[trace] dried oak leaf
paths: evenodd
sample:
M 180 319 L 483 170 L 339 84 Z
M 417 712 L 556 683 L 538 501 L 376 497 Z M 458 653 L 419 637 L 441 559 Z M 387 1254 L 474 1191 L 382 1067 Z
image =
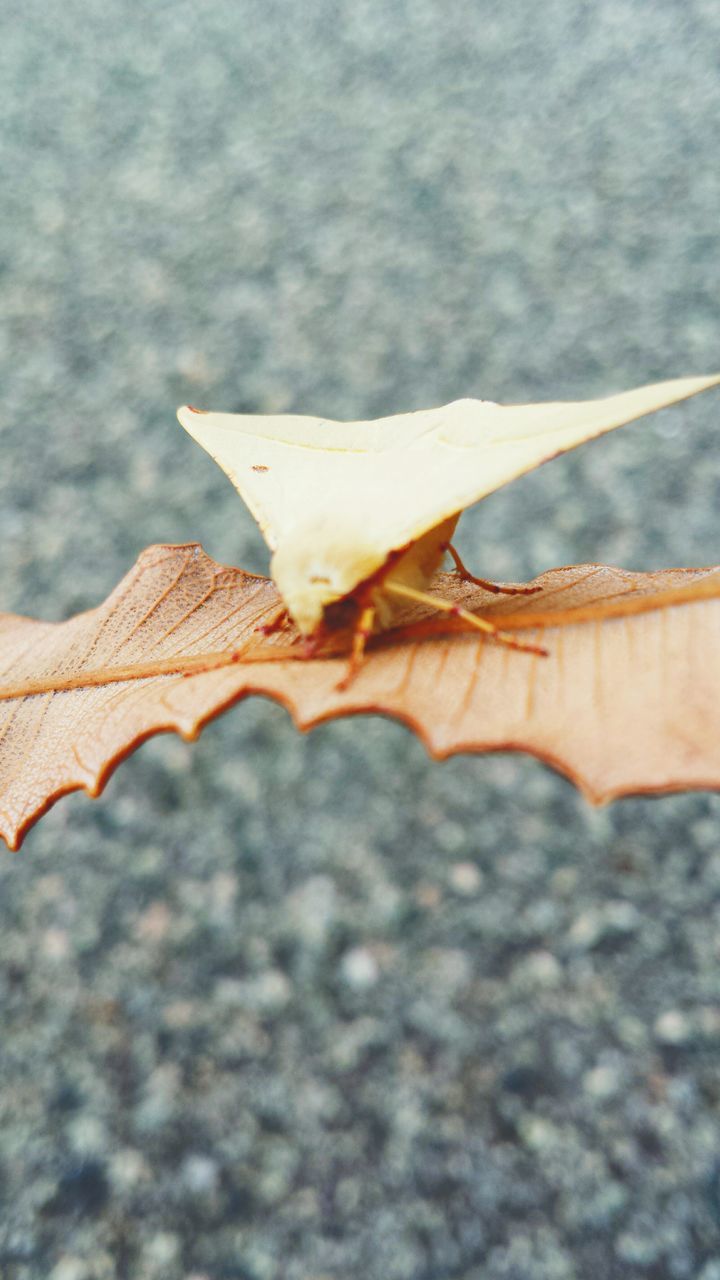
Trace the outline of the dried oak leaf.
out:
M 344 636 L 336 636 L 325 655 L 301 661 L 290 629 L 265 638 L 256 629 L 278 615 L 280 601 L 272 581 L 216 564 L 196 545 L 148 547 L 103 605 L 60 624 L 0 614 L 0 831 L 11 848 L 18 848 L 27 830 L 61 795 L 80 788 L 97 797 L 115 766 L 150 735 L 172 730 L 192 740 L 207 722 L 248 693 L 266 694 L 282 703 L 302 730 L 344 713 L 373 712 L 395 716 L 415 731 L 438 759 L 459 751 L 526 750 L 565 774 L 596 804 L 629 793 L 720 787 L 720 662 L 720 567 L 635 573 L 593 564 L 551 570 L 536 579 L 537 595 L 496 597 L 444 573 L 434 580 L 437 592 L 542 641 L 551 654 L 546 658 L 514 652 L 457 629 L 457 621 L 411 608 L 406 625 L 374 642 L 364 668 L 345 692 L 335 687 L 345 669 Z

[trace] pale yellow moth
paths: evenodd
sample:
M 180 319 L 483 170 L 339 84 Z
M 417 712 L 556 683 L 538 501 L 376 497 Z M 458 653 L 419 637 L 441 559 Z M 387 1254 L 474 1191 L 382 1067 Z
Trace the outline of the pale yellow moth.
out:
M 270 570 L 287 611 L 303 637 L 318 637 L 327 623 L 327 610 L 342 601 L 353 606 L 355 627 L 350 674 L 360 665 L 367 636 L 392 626 L 407 601 L 424 602 L 453 613 L 503 643 L 533 652 L 545 652 L 536 646 L 521 644 L 486 620 L 425 592 L 448 550 L 462 575 L 500 592 L 511 590 L 468 575 L 450 542 L 460 515 L 466 508 L 541 463 L 628 422 L 692 396 L 720 383 L 720 375 L 666 381 L 597 400 L 513 405 L 466 399 L 438 408 L 362 422 L 338 422 L 310 416 L 223 414 L 183 407 L 177 412 L 180 423 L 226 472 L 257 521 L 272 552 Z

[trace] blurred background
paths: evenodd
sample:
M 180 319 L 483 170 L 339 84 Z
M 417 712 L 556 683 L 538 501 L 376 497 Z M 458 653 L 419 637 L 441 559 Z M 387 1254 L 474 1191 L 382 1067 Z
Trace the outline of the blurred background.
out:
M 192 747 L 172 738 L 151 742 L 120 768 L 101 799 L 65 798 L 30 835 L 20 856 L 0 852 L 0 1274 L 4 1280 L 425 1280 L 720 1280 L 720 799 L 705 794 L 623 802 L 592 812 L 567 782 L 532 760 L 510 756 L 432 763 L 402 726 L 371 717 L 326 726 L 301 739 L 280 707 L 258 699 L 233 709 Z M 461 4 L 457 0 L 161 3 L 29 0 L 0 19 L 0 608 L 58 620 L 101 601 L 149 542 L 199 540 L 216 559 L 264 572 L 266 547 L 225 477 L 175 424 L 176 405 L 362 419 L 472 396 L 510 401 L 591 396 L 720 366 L 719 6 L 711 0 L 559 0 Z M 476 571 L 501 579 L 527 577 L 553 565 L 593 559 L 636 568 L 715 563 L 720 559 L 718 397 L 712 394 L 586 447 L 492 496 L 464 518 L 458 544 Z

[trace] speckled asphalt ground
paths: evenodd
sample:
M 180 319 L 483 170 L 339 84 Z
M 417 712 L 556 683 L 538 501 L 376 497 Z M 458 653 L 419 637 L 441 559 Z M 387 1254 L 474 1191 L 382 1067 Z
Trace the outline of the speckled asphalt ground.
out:
M 720 1280 L 720 798 L 704 795 L 624 802 L 593 813 L 566 782 L 531 760 L 459 758 L 438 766 L 401 726 L 372 718 L 330 725 L 301 740 L 280 708 L 261 700 L 236 708 L 192 747 L 170 738 L 150 743 L 118 771 L 100 802 L 67 798 L 31 834 L 21 855 L 0 854 L 0 1277 L 21 1280 Z M 719 9 L 715 0 L 456 4 L 457 0 L 161 3 L 27 0 L 0 19 L 0 534 L 0 607 L 56 619 L 100 601 L 148 542 L 199 540 L 216 558 L 262 571 L 264 545 L 226 480 L 173 422 L 177 403 L 360 417 L 437 404 L 464 394 L 511 400 L 591 395 L 720 365 Z M 516 483 L 466 518 L 460 545 L 482 572 L 508 578 L 587 558 L 644 568 L 720 559 L 718 394 L 619 433 Z

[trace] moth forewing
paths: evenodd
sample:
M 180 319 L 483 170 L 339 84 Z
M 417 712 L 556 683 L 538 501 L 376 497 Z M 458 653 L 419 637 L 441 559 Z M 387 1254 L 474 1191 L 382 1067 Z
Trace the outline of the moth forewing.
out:
M 375 609 L 374 627 L 392 626 L 402 598 L 396 589 L 422 590 L 439 565 L 443 548 L 462 510 L 543 462 L 619 426 L 719 384 L 720 375 L 668 380 L 598 400 L 503 406 L 479 400 L 459 400 L 444 407 L 365 422 L 335 422 L 315 417 L 217 414 L 182 408 L 177 412 L 181 423 L 224 469 L 255 516 L 273 552 L 272 574 L 294 621 L 305 635 L 316 629 L 330 605 L 349 597 L 366 609 L 368 589 Z

